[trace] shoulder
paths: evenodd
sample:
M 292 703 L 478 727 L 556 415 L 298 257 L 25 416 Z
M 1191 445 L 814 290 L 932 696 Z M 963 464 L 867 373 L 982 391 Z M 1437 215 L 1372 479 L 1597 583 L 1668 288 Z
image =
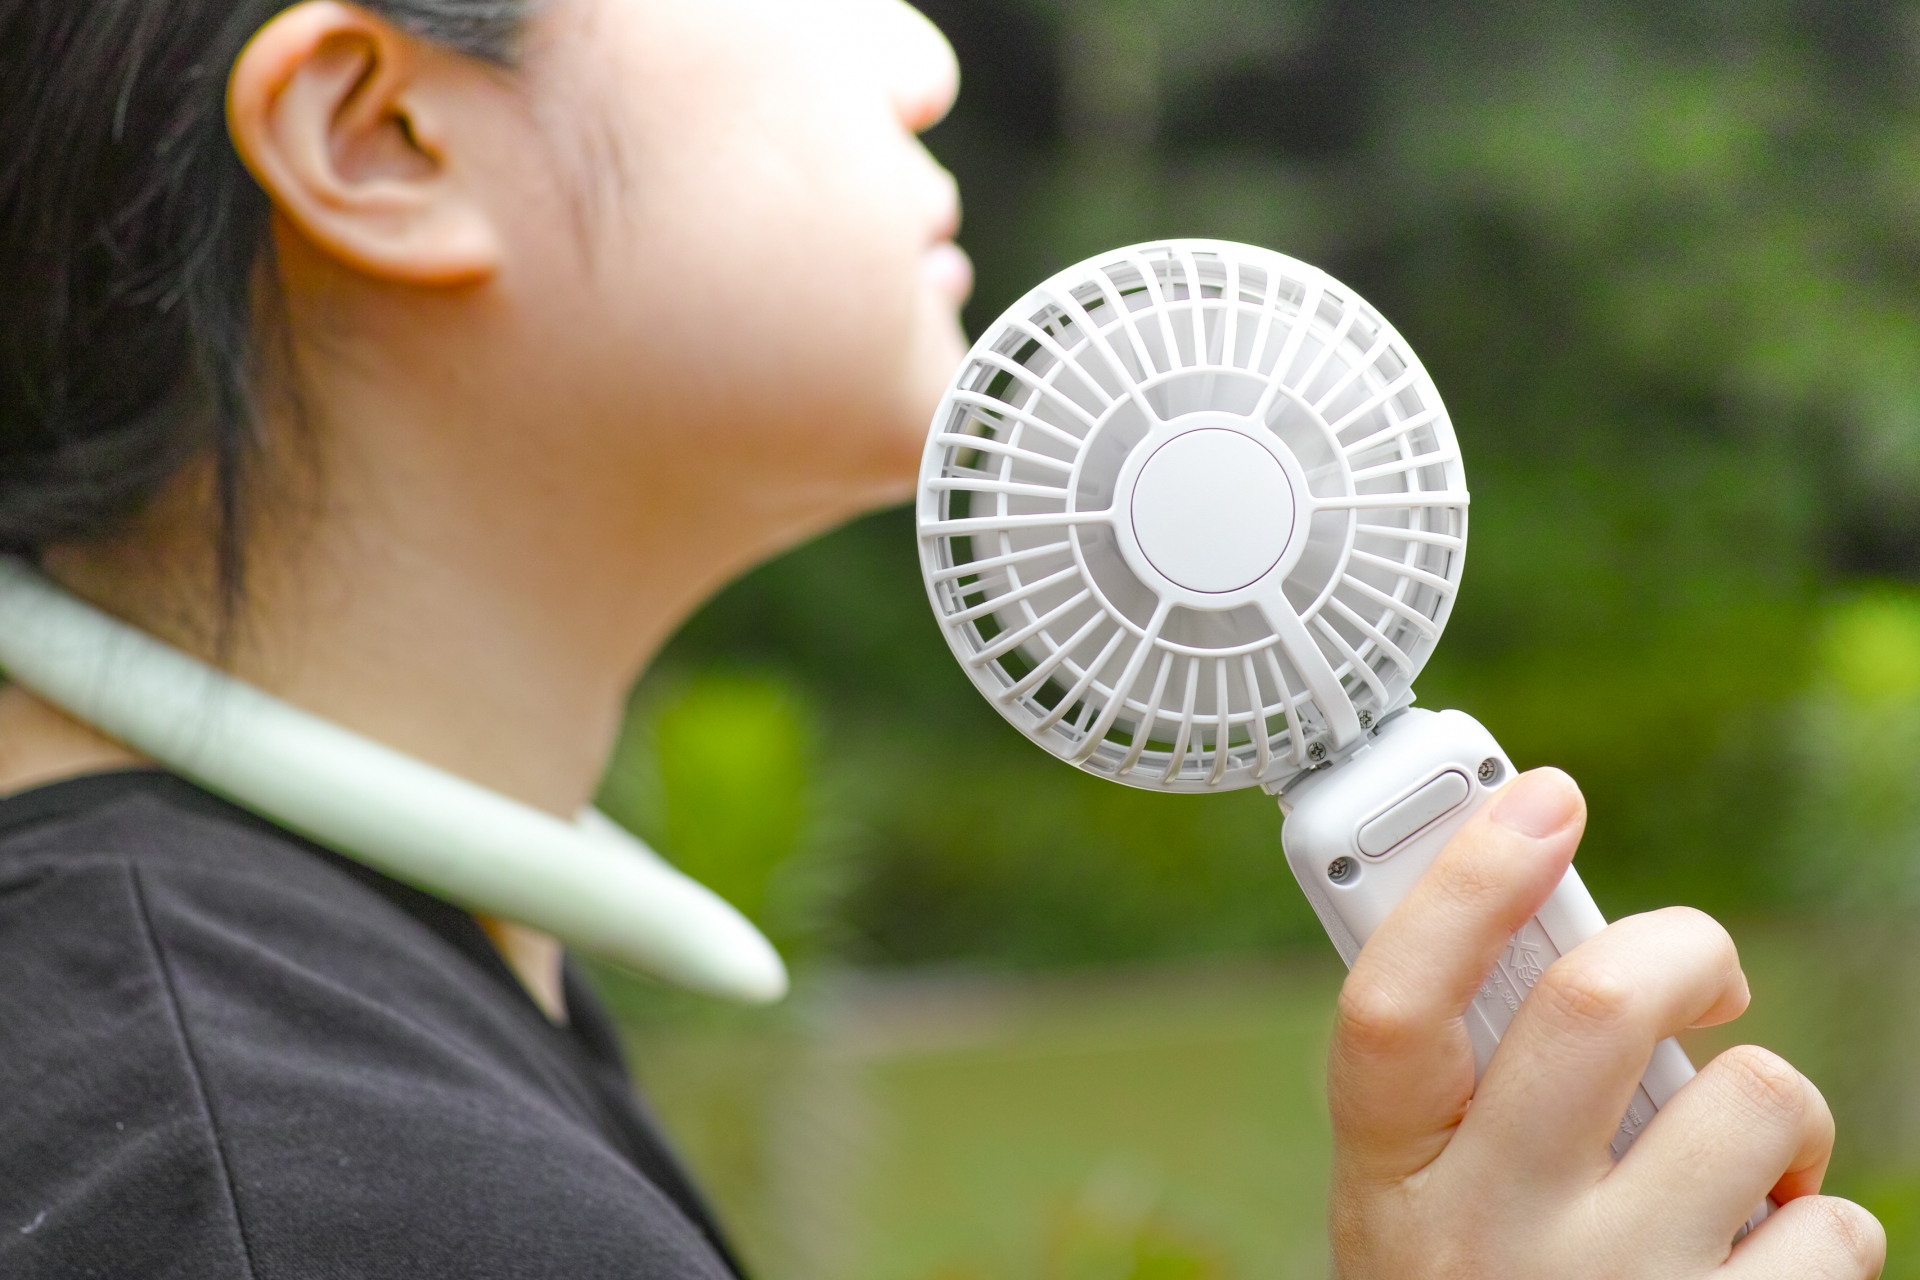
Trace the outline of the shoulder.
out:
M 108 1264 L 134 1275 L 245 1275 L 245 1255 L 231 1198 L 143 921 L 136 885 L 125 863 L 76 843 L 73 860 L 54 859 L 44 839 L 58 823 L 49 819 L 0 839 L 0 1051 L 0 1214 L 0 1272 L 10 1275 L 60 1274 L 58 1266 Z M 173 1192 L 165 1198 L 137 1194 L 142 1185 L 166 1185 Z
M 715 1276 L 727 1273 L 696 1230 L 609 1138 L 605 1105 L 533 1006 L 461 947 L 460 913 L 353 867 L 176 781 L 157 777 L 102 786 L 88 801 L 0 827 L 0 1089 L 0 1210 L 26 1219 L 0 1228 L 0 1274 L 33 1274 L 6 1256 L 85 1250 L 102 1223 L 125 1222 L 127 1205 L 161 1205 L 162 1220 L 110 1234 L 202 1249 L 183 1275 L 313 1275 L 316 1256 L 336 1260 L 317 1274 L 487 1277 L 526 1274 Z M 115 1254 L 113 1275 L 173 1274 Z
M 486 968 L 494 959 L 481 941 L 463 951 L 465 917 L 455 909 L 363 869 L 165 774 L 125 773 L 81 779 L 0 803 L 0 957 L 14 973 L 31 973 L 92 1014 L 111 988 L 102 981 L 110 972 L 139 968 L 162 984 L 154 991 L 189 1018 L 217 1016 L 224 1031 L 241 1008 L 255 1007 L 269 1022 L 249 1030 L 289 1035 L 323 1009 L 336 1036 L 345 1011 L 378 1007 L 392 1023 L 421 1023 L 423 1033 L 485 1041 L 490 1032 L 506 1048 L 528 1024 L 508 985 Z

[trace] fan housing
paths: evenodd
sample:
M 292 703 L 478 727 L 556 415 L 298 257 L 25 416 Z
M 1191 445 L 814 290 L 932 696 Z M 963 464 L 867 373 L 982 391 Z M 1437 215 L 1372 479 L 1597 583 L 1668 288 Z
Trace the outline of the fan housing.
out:
M 1294 776 L 1348 754 L 1380 720 L 1412 702 L 1411 686 L 1443 629 L 1463 571 L 1468 493 L 1452 426 L 1431 379 L 1400 335 L 1356 294 L 1316 268 L 1268 250 L 1219 241 L 1174 240 L 1121 249 L 1070 268 L 1035 289 L 992 325 L 970 352 L 936 414 L 923 462 L 917 515 L 921 557 L 933 607 L 962 667 L 1005 717 L 1051 752 L 1091 772 L 1153 790 L 1210 791 L 1256 784 L 1279 790 Z

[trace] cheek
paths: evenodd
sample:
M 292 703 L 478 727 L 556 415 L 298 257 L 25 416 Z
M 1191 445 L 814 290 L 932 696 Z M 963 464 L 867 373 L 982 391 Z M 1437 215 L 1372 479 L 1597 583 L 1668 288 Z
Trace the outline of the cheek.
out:
M 771 119 L 752 135 L 753 146 L 711 155 L 712 163 L 671 186 L 688 196 L 636 228 L 636 241 L 650 261 L 674 260 L 674 296 L 687 309 L 681 337 L 696 346 L 738 397 L 754 387 L 776 397 L 785 416 L 812 419 L 823 413 L 860 418 L 887 403 L 912 356 L 920 323 L 919 263 L 924 235 L 897 194 L 902 180 L 872 151 L 850 146 L 848 134 L 789 126 L 784 137 Z
M 596 401 L 621 432 L 660 418 L 719 453 L 822 472 L 895 473 L 912 454 L 938 394 L 960 353 L 956 326 L 922 279 L 929 228 L 926 162 L 874 90 L 835 70 L 831 51 L 806 49 L 807 33 L 766 16 L 784 6 L 729 0 L 692 5 L 633 0 L 603 8 L 567 84 L 556 88 L 566 128 L 597 130 L 600 143 L 582 150 L 598 189 L 585 256 L 551 244 L 524 278 L 544 291 L 539 342 L 571 396 Z
M 836 453 L 919 413 L 921 396 L 905 389 L 924 380 L 923 333 L 929 326 L 914 290 L 915 246 L 893 247 L 842 224 L 812 225 L 785 202 L 760 207 L 742 197 L 700 221 L 650 228 L 645 256 L 625 278 L 629 286 L 601 296 L 594 377 L 611 377 L 616 393 L 714 441 L 752 442 L 761 450 L 799 448 Z

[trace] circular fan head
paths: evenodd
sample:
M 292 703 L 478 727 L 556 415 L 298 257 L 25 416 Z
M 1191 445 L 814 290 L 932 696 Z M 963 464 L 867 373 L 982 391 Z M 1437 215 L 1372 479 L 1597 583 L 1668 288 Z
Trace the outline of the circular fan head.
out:
M 1058 274 L 1014 305 L 976 343 L 937 412 L 923 461 L 917 511 L 922 566 L 938 618 L 963 668 L 1008 719 L 1051 752 L 1089 771 L 1148 789 L 1203 791 L 1283 782 L 1354 747 L 1380 718 L 1402 707 L 1447 618 L 1463 567 L 1468 497 L 1454 431 L 1431 379 L 1400 335 L 1352 291 L 1318 269 L 1271 251 L 1225 242 L 1180 239 L 1112 251 Z

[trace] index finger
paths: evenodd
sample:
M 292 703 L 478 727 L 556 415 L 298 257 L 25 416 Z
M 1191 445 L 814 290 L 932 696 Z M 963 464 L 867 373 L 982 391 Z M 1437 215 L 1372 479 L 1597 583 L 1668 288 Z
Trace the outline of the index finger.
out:
M 1362 949 L 1342 990 L 1330 1059 L 1329 1102 L 1343 1160 L 1367 1163 L 1364 1172 L 1382 1179 L 1402 1179 L 1432 1162 L 1446 1146 L 1474 1091 L 1474 1063 L 1463 1015 L 1506 941 L 1541 907 L 1565 873 L 1584 827 L 1585 801 L 1570 776 L 1554 768 L 1522 774 L 1462 827 Z

